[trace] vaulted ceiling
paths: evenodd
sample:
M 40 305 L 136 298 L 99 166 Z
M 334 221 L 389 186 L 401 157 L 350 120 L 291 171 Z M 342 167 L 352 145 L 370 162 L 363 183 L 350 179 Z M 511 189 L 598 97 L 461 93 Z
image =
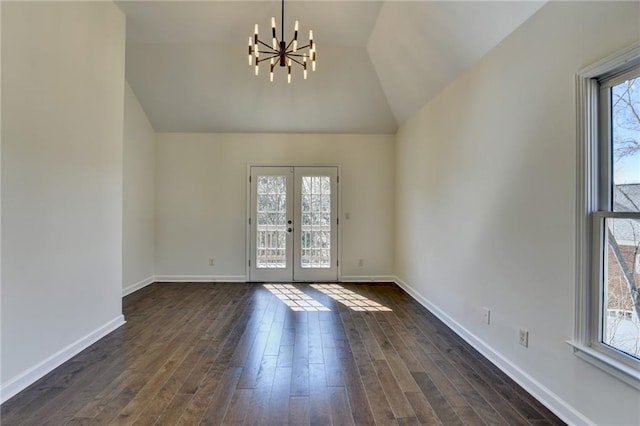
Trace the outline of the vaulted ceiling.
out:
M 299 20 L 301 33 L 305 35 L 312 28 L 318 51 L 317 71 L 303 81 L 301 70 L 294 68 L 293 83 L 287 84 L 285 71 L 276 67 L 274 83 L 269 82 L 267 64 L 258 78 L 247 64 L 247 42 L 255 23 L 259 24 L 263 38 L 268 35 L 271 17 L 275 16 L 280 29 L 280 1 L 122 1 L 117 3 L 127 16 L 126 77 L 157 132 L 303 132 L 326 133 L 391 133 L 420 107 L 443 89 L 540 8 L 545 2 L 475 1 L 290 1 L 285 2 L 285 37 L 290 39 L 294 20 Z

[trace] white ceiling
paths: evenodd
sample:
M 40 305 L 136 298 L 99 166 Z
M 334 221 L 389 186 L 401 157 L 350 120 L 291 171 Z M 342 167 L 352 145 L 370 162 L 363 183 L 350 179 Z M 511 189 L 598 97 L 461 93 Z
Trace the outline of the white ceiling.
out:
M 391 133 L 422 105 L 434 96 L 540 8 L 545 2 L 497 1 L 395 1 L 387 2 L 361 1 L 285 1 L 285 37 L 289 39 L 294 20 L 299 19 L 302 41 L 306 42 L 309 28 L 313 30 L 318 50 L 318 69 L 304 82 L 300 70 L 294 74 L 292 84 L 287 84 L 285 71 L 276 69 L 275 82 L 269 83 L 267 65 L 257 78 L 247 63 L 246 44 L 256 22 L 264 36 L 268 35 L 271 15 L 276 17 L 280 33 L 280 1 L 122 1 L 117 3 L 127 16 L 127 41 L 126 76 L 155 129 L 162 132 L 280 132 Z

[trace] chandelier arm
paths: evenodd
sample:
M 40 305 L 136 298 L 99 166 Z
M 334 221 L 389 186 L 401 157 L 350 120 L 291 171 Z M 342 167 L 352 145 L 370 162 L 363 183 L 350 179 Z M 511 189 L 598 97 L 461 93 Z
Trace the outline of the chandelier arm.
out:
M 272 56 L 259 59 L 258 58 L 257 64 L 258 64 L 264 61 L 280 57 L 277 54 Z
M 259 52 L 262 53 L 276 53 L 278 52 L 271 47 L 273 46 L 270 46 L 260 40 L 258 40 L 258 44 L 259 43 L 264 46 L 268 48 L 269 50 L 269 52 Z
M 304 64 L 299 61 L 296 59 L 292 57 L 290 56 L 292 55 L 287 55 L 288 58 L 300 65 L 304 67 Z
M 300 47 L 297 48 L 297 50 L 301 50 L 306 48 L 310 48 L 311 44 L 307 44 L 307 45 Z
M 298 57 L 302 58 L 306 56 L 305 55 L 297 54 L 291 54 L 287 53 L 287 56 L 290 57 Z M 307 58 L 309 58 L 308 55 Z
M 285 51 L 286 50 L 288 52 L 289 52 L 289 48 L 290 48 L 294 41 L 294 39 L 292 39 L 286 47 Z M 291 51 L 293 51 L 292 49 Z

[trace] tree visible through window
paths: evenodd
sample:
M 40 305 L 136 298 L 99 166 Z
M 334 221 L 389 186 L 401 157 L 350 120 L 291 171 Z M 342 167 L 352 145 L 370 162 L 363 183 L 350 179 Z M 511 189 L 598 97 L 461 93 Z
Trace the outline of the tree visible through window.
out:
M 621 217 L 611 216 L 605 218 L 605 243 L 606 251 L 603 289 L 602 342 L 629 355 L 640 358 L 640 276 L 637 263 L 640 252 L 640 217 Z M 609 180 L 610 204 L 607 210 L 613 212 L 640 213 L 640 76 L 635 76 L 606 88 L 608 104 L 606 110 L 610 115 L 607 120 L 610 124 L 610 133 L 608 138 L 604 138 L 603 143 L 607 143 L 611 160 L 609 167 L 611 171 L 600 179 Z M 608 194 L 599 194 L 603 199 Z

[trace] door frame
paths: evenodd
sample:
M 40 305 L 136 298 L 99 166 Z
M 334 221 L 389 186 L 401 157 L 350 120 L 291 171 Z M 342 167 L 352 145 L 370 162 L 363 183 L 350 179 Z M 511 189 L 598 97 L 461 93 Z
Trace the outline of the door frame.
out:
M 337 254 L 336 254 L 338 262 L 337 271 L 337 281 L 342 281 L 342 220 L 342 189 L 341 185 L 342 167 L 342 163 L 285 163 L 280 162 L 276 163 L 247 163 L 245 181 L 246 183 L 245 222 L 245 281 L 250 283 L 251 279 L 249 262 L 251 258 L 251 226 L 249 222 L 251 214 L 251 184 L 250 180 L 252 167 L 337 167 L 337 178 L 336 187 L 338 192 L 337 197 Z

